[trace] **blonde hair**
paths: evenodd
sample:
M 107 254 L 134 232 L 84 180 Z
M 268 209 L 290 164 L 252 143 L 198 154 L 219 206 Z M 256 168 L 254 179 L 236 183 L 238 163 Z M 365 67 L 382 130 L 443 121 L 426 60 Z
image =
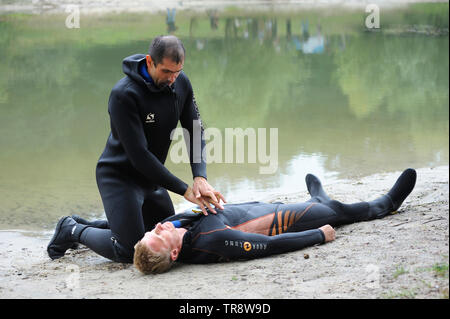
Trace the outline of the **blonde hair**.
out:
M 170 257 L 169 249 L 158 253 L 152 250 L 146 245 L 139 241 L 135 246 L 135 250 L 134 255 L 133 262 L 136 268 L 140 271 L 145 274 L 162 273 L 170 269 L 174 262 Z

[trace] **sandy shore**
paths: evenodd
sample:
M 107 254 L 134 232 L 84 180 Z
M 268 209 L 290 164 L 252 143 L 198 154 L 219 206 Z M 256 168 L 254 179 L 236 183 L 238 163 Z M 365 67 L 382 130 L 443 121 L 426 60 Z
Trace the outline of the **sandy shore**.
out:
M 132 265 L 109 262 L 83 246 L 75 251 L 69 250 L 65 257 L 51 262 L 46 253 L 46 245 L 52 234 L 36 234 L 17 231 L 0 231 L 0 298 L 216 298 L 448 298 L 449 214 L 449 171 L 446 167 L 419 168 L 416 188 L 403 204 L 398 213 L 383 219 L 348 225 L 337 228 L 337 239 L 333 242 L 304 249 L 299 251 L 251 261 L 204 265 L 178 265 L 167 274 L 143 276 Z M 325 189 L 336 199 L 346 202 L 353 202 L 372 199 L 386 192 L 394 183 L 400 172 L 368 176 L 358 180 L 348 180 L 333 184 L 324 184 Z M 309 199 L 308 193 L 303 192 L 263 199 L 269 201 L 295 202 Z

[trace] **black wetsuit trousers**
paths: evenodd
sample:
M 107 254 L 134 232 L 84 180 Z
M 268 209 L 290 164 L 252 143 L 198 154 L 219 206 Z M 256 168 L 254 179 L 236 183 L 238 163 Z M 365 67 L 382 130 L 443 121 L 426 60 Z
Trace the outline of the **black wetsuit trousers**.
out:
M 134 251 L 134 245 L 144 236 L 145 232 L 150 230 L 160 221 L 174 214 L 174 207 L 167 190 L 156 186 L 148 186 L 142 178 L 133 178 L 133 174 L 121 172 L 107 166 L 97 166 L 96 173 L 97 184 L 99 189 L 108 223 L 108 229 L 89 227 L 82 232 L 80 238 L 81 243 L 104 257 L 117 262 L 132 263 Z
M 281 204 L 278 208 L 268 234 L 272 236 L 288 232 L 300 232 L 321 227 L 329 223 L 332 227 L 373 219 L 376 217 L 370 215 L 370 204 L 367 202 L 360 202 L 352 204 L 345 204 L 335 200 L 324 200 L 319 197 L 313 197 L 308 201 L 303 203 L 285 204 Z

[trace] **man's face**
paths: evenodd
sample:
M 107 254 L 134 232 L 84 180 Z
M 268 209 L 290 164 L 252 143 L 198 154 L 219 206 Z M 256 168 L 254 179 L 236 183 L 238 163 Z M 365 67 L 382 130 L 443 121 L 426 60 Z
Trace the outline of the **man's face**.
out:
M 152 231 L 145 233 L 144 237 L 141 239 L 141 243 L 149 247 L 152 251 L 156 252 L 160 252 L 166 250 L 171 250 L 177 247 L 179 240 L 179 236 L 180 236 L 171 222 L 165 222 L 164 224 L 158 223 Z
M 168 85 L 172 85 L 182 70 L 183 69 L 184 61 L 182 61 L 178 64 L 174 62 L 168 58 L 163 58 L 162 62 L 155 66 L 154 62 L 148 54 L 146 57 L 148 71 L 153 80 L 158 87 L 162 87 Z

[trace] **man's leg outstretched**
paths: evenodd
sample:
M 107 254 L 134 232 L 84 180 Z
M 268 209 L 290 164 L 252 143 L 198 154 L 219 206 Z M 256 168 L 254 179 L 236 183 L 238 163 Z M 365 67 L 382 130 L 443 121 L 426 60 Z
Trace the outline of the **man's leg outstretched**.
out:
M 311 174 L 306 175 L 306 182 L 308 190 L 311 196 L 311 202 L 319 202 L 331 208 L 338 214 L 334 226 L 372 219 L 382 218 L 388 214 L 397 210 L 414 188 L 417 176 L 416 171 L 410 168 L 404 171 L 388 193 L 370 202 L 363 202 L 351 204 L 345 204 L 330 198 L 323 189 L 321 182 L 318 178 Z
M 401 175 L 388 193 L 370 202 L 362 202 L 350 204 L 345 204 L 330 198 L 324 190 L 320 181 L 316 176 L 309 174 L 306 177 L 306 182 L 311 198 L 309 201 L 303 203 L 289 204 L 281 204 L 278 208 L 273 222 L 270 228 L 269 235 L 276 235 L 286 232 L 299 232 L 320 227 L 327 224 L 332 226 L 336 226 L 374 219 L 381 218 L 392 212 L 396 211 L 411 192 L 415 185 L 416 179 L 416 172 L 412 169 L 407 169 Z

